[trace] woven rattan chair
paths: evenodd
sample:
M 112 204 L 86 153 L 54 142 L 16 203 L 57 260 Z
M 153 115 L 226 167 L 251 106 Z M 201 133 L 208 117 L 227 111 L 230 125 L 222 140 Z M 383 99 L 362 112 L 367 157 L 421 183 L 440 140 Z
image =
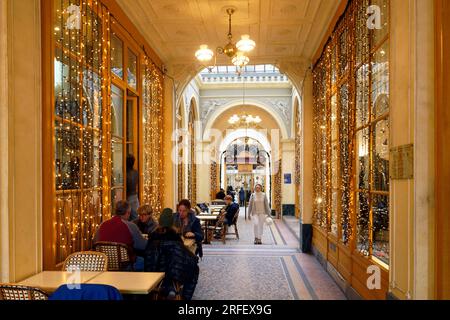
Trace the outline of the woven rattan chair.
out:
M 108 258 L 106 254 L 101 252 L 93 251 L 84 251 L 78 252 L 72 254 L 64 260 L 63 269 L 65 271 L 69 271 L 75 269 L 82 271 L 93 271 L 91 272 L 97 271 L 102 272 L 108 270 Z
M 134 262 L 131 257 L 132 257 L 130 250 L 128 246 L 122 243 L 108 242 L 98 242 L 94 244 L 94 250 L 106 254 L 108 262 L 108 271 L 118 271 L 133 270 L 133 266 Z
M 43 291 L 37 288 L 25 286 L 10 284 L 0 284 L 0 300 L 48 300 L 48 295 Z
M 233 218 L 232 223 L 231 222 L 230 227 L 233 226 L 234 228 L 234 232 L 228 232 L 229 228 L 228 224 L 227 226 L 226 224 L 224 228 L 225 228 L 224 237 L 227 235 L 236 235 L 236 238 L 239 239 L 239 234 L 237 226 L 237 222 L 239 217 L 240 209 L 238 209 L 238 210 L 235 214 Z
M 221 234 L 220 235 L 220 239 L 225 245 L 226 241 L 225 237 L 226 227 L 224 222 L 225 218 L 225 213 L 220 213 L 216 222 L 214 226 L 208 226 L 208 230 L 209 234 L 208 236 L 211 241 L 217 239 L 213 236 L 217 233 Z

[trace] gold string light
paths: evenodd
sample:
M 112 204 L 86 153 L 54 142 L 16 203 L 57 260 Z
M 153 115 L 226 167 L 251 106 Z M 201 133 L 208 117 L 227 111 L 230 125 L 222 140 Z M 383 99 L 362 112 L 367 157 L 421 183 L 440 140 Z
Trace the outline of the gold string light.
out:
M 55 107 L 54 139 L 55 143 L 55 171 L 54 176 L 56 188 L 55 208 L 56 214 L 54 224 L 56 239 L 56 263 L 62 262 L 72 252 L 91 249 L 92 238 L 100 223 L 111 216 L 111 200 L 110 196 L 112 159 L 111 154 L 111 100 L 110 51 L 111 23 L 114 23 L 107 8 L 99 1 L 76 1 L 58 0 L 54 5 L 53 35 L 55 40 Z M 143 173 L 144 179 L 144 202 L 150 203 L 158 213 L 161 208 L 163 193 L 163 156 L 162 152 L 163 134 L 163 78 L 153 63 L 146 56 L 143 77 L 143 98 L 147 103 L 143 103 L 144 159 Z M 66 22 L 73 13 L 67 9 L 72 5 L 80 6 L 80 29 L 67 28 Z
M 314 141 L 313 156 L 314 224 L 328 232 L 334 233 L 343 244 L 348 244 L 353 240 L 360 253 L 367 256 L 374 255 L 388 263 L 389 247 L 386 243 L 385 234 L 388 227 L 389 206 L 387 201 L 389 193 L 386 184 L 388 185 L 388 163 L 380 154 L 388 148 L 375 140 L 376 126 L 381 127 L 379 134 L 387 135 L 388 129 L 383 121 L 388 117 L 388 107 L 382 104 L 382 113 L 373 116 L 374 101 L 380 96 L 388 95 L 388 65 L 386 56 L 389 37 L 386 21 L 381 30 L 368 30 L 366 10 L 371 2 L 367 0 L 352 0 L 348 6 L 326 45 L 322 55 L 313 70 L 313 93 Z M 387 1 L 383 0 L 378 3 L 384 13 L 384 21 L 388 20 L 388 8 Z M 354 166 L 355 160 L 360 172 Z M 378 239 L 374 232 L 378 231 Z

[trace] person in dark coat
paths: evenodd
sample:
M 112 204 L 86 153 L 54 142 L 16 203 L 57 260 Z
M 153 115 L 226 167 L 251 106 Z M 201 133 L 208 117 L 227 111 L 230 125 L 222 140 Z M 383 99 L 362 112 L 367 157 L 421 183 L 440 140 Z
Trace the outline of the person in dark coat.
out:
M 147 272 L 165 272 L 165 277 L 162 284 L 161 293 L 169 299 L 174 299 L 176 296 L 175 281 L 182 287 L 181 297 L 186 300 L 191 300 L 197 284 L 199 275 L 198 258 L 184 246 L 182 239 L 173 226 L 173 214 L 171 209 L 165 208 L 159 219 L 159 226 L 153 233 L 149 234 L 149 238 L 144 257 L 144 270 Z
M 245 191 L 243 187 L 241 187 L 239 191 L 239 198 L 240 206 L 244 206 L 245 200 Z
M 179 203 L 177 207 L 177 212 L 174 217 L 174 224 L 178 231 L 180 235 L 187 239 L 195 239 L 197 247 L 196 254 L 202 257 L 203 255 L 202 247 L 202 243 L 204 236 L 201 226 L 200 221 L 196 216 L 195 212 L 192 210 L 190 201 L 186 199 L 182 199 Z
M 222 200 L 224 199 L 226 195 L 224 189 L 221 188 L 219 192 L 216 195 L 216 199 Z

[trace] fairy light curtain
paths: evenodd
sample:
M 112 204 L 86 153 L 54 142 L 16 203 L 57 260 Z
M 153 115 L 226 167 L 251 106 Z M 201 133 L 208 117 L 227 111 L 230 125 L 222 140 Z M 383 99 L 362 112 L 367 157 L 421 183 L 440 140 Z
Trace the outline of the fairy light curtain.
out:
M 314 224 L 325 230 L 345 244 L 354 248 L 363 255 L 378 259 L 382 263 L 389 264 L 389 76 L 389 0 L 355 0 L 350 2 L 344 14 L 333 33 L 313 71 L 314 123 L 314 165 L 313 169 L 314 189 Z M 367 28 L 367 8 L 372 5 L 380 9 L 382 28 Z
M 114 184 L 112 153 L 112 112 L 113 102 L 111 72 L 117 72 L 113 64 L 115 60 L 111 58 L 112 17 L 101 1 L 91 0 L 52 0 L 52 12 L 53 52 L 51 58 L 54 68 L 53 97 L 54 101 L 52 146 L 55 152 L 50 156 L 54 165 L 54 176 L 48 178 L 55 187 L 47 190 L 54 200 L 51 208 L 46 208 L 47 212 L 56 212 L 53 218 L 54 245 L 52 242 L 52 263 L 60 264 L 72 252 L 92 249 L 92 238 L 100 223 L 111 216 L 111 191 Z M 142 125 L 142 141 L 138 142 L 143 161 L 141 170 L 143 189 L 141 202 L 151 204 L 156 212 L 160 212 L 163 199 L 163 91 L 163 76 L 149 58 L 144 55 L 141 68 L 137 68 L 137 56 L 130 71 L 135 77 L 128 76 L 128 85 L 137 90 L 135 79 L 142 81 L 142 100 L 139 112 Z M 141 71 L 136 75 L 136 69 Z
M 92 236 L 102 219 L 103 199 L 103 176 L 104 104 L 101 88 L 106 84 L 101 75 L 105 67 L 102 54 L 107 45 L 103 39 L 104 27 L 108 19 L 103 6 L 98 2 L 88 3 L 84 1 L 55 0 L 53 32 L 54 42 L 54 155 L 55 173 L 54 171 L 56 218 L 55 224 L 56 240 L 56 262 L 61 262 L 72 252 L 89 249 L 92 243 Z
M 144 188 L 143 197 L 144 203 L 149 204 L 154 208 L 154 212 L 158 215 L 161 211 L 163 192 L 164 192 L 163 179 L 163 150 L 162 146 L 163 140 L 163 102 L 162 98 L 163 92 L 163 79 L 162 75 L 154 64 L 147 58 L 145 60 L 145 67 L 143 81 L 143 161 L 143 174 L 144 178 L 143 187 Z

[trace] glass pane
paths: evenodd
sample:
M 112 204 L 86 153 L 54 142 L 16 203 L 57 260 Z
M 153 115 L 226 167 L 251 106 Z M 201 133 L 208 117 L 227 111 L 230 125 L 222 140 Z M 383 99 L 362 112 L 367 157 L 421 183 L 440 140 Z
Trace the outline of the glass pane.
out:
M 134 145 L 132 143 L 128 143 L 127 146 L 127 155 L 135 155 L 134 149 Z M 137 166 L 135 163 L 135 168 L 137 168 Z
M 368 65 L 364 64 L 357 70 L 356 75 L 357 79 L 356 80 L 356 128 L 360 127 L 368 123 L 369 117 L 369 70 Z
M 101 100 L 101 80 L 97 73 L 84 69 L 83 80 L 83 125 L 93 128 L 101 129 L 102 98 Z
M 338 188 L 339 179 L 338 178 L 338 143 L 336 142 L 334 143 L 332 143 L 331 150 L 331 172 L 332 178 L 331 176 L 332 184 L 332 188 Z
M 373 130 L 373 153 L 372 157 L 373 161 L 373 190 L 382 191 L 389 191 L 389 119 L 385 119 L 380 121 L 375 124 L 375 128 Z
M 389 111 L 389 48 L 388 43 L 385 43 L 374 55 L 372 66 L 372 77 L 371 90 L 372 108 L 372 112 L 375 118 L 380 116 Z
M 116 205 L 117 202 L 121 200 L 124 200 L 124 189 L 122 188 L 113 188 L 111 191 L 111 202 L 112 212 L 114 212 Z
M 80 0 L 54 0 L 53 7 L 54 11 L 53 29 L 54 39 L 77 56 L 81 52 L 80 41 L 80 37 L 82 33 L 82 22 L 80 18 L 82 13 L 78 16 L 77 11 L 79 12 Z
M 373 246 L 372 255 L 389 265 L 389 196 L 385 195 L 373 195 L 372 205 L 373 215 Z
M 370 244 L 369 235 L 369 211 L 368 194 L 363 192 L 359 192 L 361 193 L 357 193 L 356 205 L 357 213 L 356 220 L 357 218 L 357 250 L 364 255 L 367 256 L 369 255 L 369 242 Z
M 128 60 L 127 79 L 128 85 L 132 88 L 136 89 L 137 87 L 137 56 L 130 50 L 128 50 Z
M 348 42 L 347 35 L 347 29 L 344 28 L 343 32 L 341 34 L 338 39 L 339 51 L 340 51 L 339 56 L 339 72 L 340 76 L 344 75 L 347 69 L 348 65 L 348 55 L 347 46 Z
M 369 50 L 369 28 L 367 28 L 367 8 L 369 4 L 369 0 L 359 0 L 358 3 L 356 13 L 356 66 L 359 66 L 362 62 L 367 62 L 368 58 Z
M 365 129 L 358 131 L 356 137 L 356 148 L 357 156 L 356 163 L 357 185 L 357 189 L 369 189 L 369 169 L 370 171 L 369 164 L 369 129 L 365 127 Z
M 337 190 L 335 190 L 332 192 L 331 215 L 331 233 L 337 236 L 338 226 L 337 220 L 338 200 L 338 194 Z
M 334 45 L 331 49 L 331 84 L 334 85 L 336 84 L 337 76 L 337 57 L 336 48 L 338 48 Z
M 78 126 L 65 124 L 57 121 L 55 124 L 55 173 L 56 189 L 61 190 L 80 189 L 80 132 Z
M 340 95 L 339 99 L 340 103 L 340 115 L 339 134 L 340 154 L 340 165 L 341 187 L 341 214 L 342 240 L 346 245 L 351 234 L 350 217 L 350 197 L 351 193 L 350 184 L 352 177 L 352 161 L 350 153 L 350 115 L 348 93 L 348 84 L 344 84 L 339 90 Z
M 55 115 L 76 122 L 80 122 L 80 112 L 79 95 L 80 81 L 79 77 L 80 67 L 78 61 L 71 59 L 67 55 L 63 55 L 61 50 L 57 49 L 56 48 L 54 65 L 55 111 Z
M 111 89 L 112 94 L 111 99 L 112 104 L 111 111 L 111 119 L 112 135 L 118 137 L 123 138 L 123 90 L 113 85 L 112 84 Z
M 372 42 L 373 46 L 375 47 L 380 44 L 380 43 L 388 33 L 389 31 L 389 27 L 388 0 L 371 0 L 371 4 L 378 7 L 380 10 L 381 17 L 380 21 L 380 25 L 371 30 Z
M 337 99 L 336 95 L 333 95 L 331 99 L 331 137 L 332 141 L 333 141 L 337 140 L 338 136 L 338 132 L 337 115 Z
M 83 130 L 83 162 L 84 160 L 83 169 L 83 187 L 86 188 L 101 187 L 102 183 L 101 182 L 101 143 L 99 134 L 97 131 L 89 130 Z
M 123 42 L 116 35 L 112 33 L 111 36 L 111 71 L 117 76 L 122 79 L 123 79 Z
M 132 100 L 127 100 L 127 141 L 128 141 L 132 142 L 134 137 L 134 122 L 135 124 L 134 117 L 134 101 Z
M 112 186 L 123 186 L 124 181 L 124 177 L 123 154 L 123 146 L 122 141 L 113 140 L 112 145 Z

